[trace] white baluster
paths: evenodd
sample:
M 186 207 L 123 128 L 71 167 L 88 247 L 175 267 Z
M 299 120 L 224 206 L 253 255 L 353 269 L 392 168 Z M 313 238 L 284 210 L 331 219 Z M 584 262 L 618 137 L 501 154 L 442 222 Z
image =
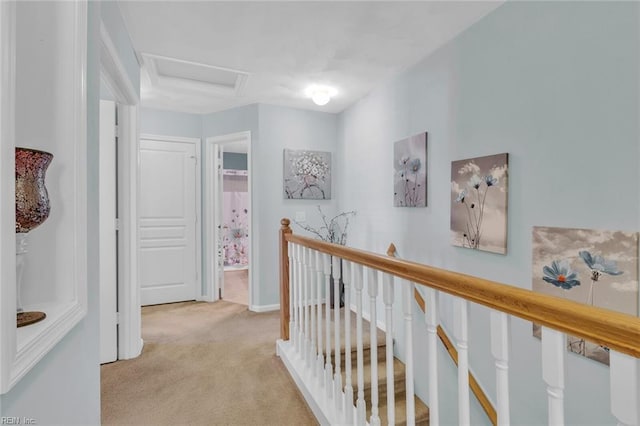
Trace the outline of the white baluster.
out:
M 302 275 L 302 293 L 303 301 L 302 308 L 303 342 L 303 352 L 302 357 L 306 366 L 309 367 L 309 348 L 310 350 L 309 331 L 308 304 L 309 298 L 308 294 L 309 290 L 308 281 L 309 270 L 308 266 L 309 248 L 303 246 L 302 251 L 302 260 L 303 264 Z
M 509 385 L 509 376 L 508 371 L 510 335 L 509 316 L 505 313 L 492 310 L 490 314 L 491 332 L 491 344 L 492 354 L 495 359 L 496 375 L 497 415 L 497 422 L 498 426 L 508 426 L 510 422 Z
M 350 425 L 353 424 L 353 388 L 352 384 L 351 335 L 351 311 L 350 309 L 352 270 L 350 261 L 344 261 L 344 274 L 343 278 L 345 295 L 345 306 L 344 310 L 345 316 L 345 379 L 344 396 L 345 418 L 345 423 Z
M 326 336 L 325 347 L 326 345 L 325 370 L 325 386 L 327 399 L 333 398 L 333 392 L 332 375 L 333 371 L 332 367 L 331 350 L 331 326 L 330 322 L 331 318 L 330 311 L 330 285 L 331 263 L 331 257 L 327 254 L 322 254 L 323 260 L 325 279 L 325 314 Z
M 294 309 L 292 313 L 294 320 L 294 329 L 291 334 L 293 335 L 294 345 L 296 352 L 298 352 L 300 344 L 299 319 L 299 293 L 299 282 L 298 278 L 299 274 L 299 264 L 298 260 L 299 252 L 299 247 L 297 244 L 293 244 L 293 251 L 292 249 L 293 260 L 291 267 L 293 271 L 293 279 L 291 282 L 291 286 L 292 293 L 291 298 L 293 299 Z
M 387 389 L 387 416 L 389 425 L 395 425 L 395 420 L 394 369 L 393 340 L 393 320 L 394 286 L 394 279 L 392 275 L 388 274 L 383 274 L 383 301 L 385 305 L 386 319 L 386 367 Z
M 611 411 L 618 421 L 620 426 L 633 425 L 640 425 L 640 360 L 634 357 L 611 350 L 610 353 L 610 378 L 611 400 Z
M 303 272 L 302 263 L 302 254 L 303 246 L 297 245 L 296 255 L 297 263 L 297 289 L 297 299 L 298 303 L 297 312 L 298 334 L 298 343 L 297 347 L 298 353 L 302 358 L 303 354 L 304 342 L 303 327 L 303 323 L 302 308 L 303 296 L 302 291 L 303 287 L 302 282 L 302 270 Z
M 357 316 L 356 323 L 356 335 L 357 357 L 357 380 L 358 392 L 356 408 L 357 406 L 357 425 L 364 425 L 366 422 L 366 403 L 364 397 L 364 378 L 363 341 L 362 318 L 362 300 L 363 278 L 363 265 L 356 264 L 354 268 L 354 285 L 356 289 L 356 312 Z
M 316 275 L 317 299 L 317 338 L 318 350 L 317 363 L 316 367 L 318 380 L 321 386 L 324 384 L 324 365 L 325 361 L 324 358 L 323 345 L 322 322 L 322 315 L 323 299 L 321 293 L 323 281 L 323 262 L 322 253 L 316 250 L 315 255 Z
M 437 333 L 438 321 L 438 292 L 431 288 L 426 288 L 425 307 L 425 320 L 427 328 L 428 350 L 428 375 L 429 397 L 429 421 L 430 425 L 439 426 L 439 411 L 438 376 L 438 337 Z
M 414 284 L 408 281 L 403 287 L 403 306 L 405 325 L 406 353 L 405 377 L 406 387 L 406 421 L 407 425 L 411 425 L 415 424 L 415 409 L 414 390 L 413 345 L 413 337 L 412 326 L 413 318 L 412 314 L 413 304 Z
M 376 300 L 378 292 L 378 271 L 374 269 L 368 269 L 368 291 L 370 298 L 370 342 L 371 364 L 371 403 L 372 408 L 370 420 L 370 426 L 376 426 L 380 425 L 378 401 L 378 376 L 377 333 L 377 319 Z
M 564 384 L 565 346 L 565 335 L 555 330 L 542 326 L 542 368 L 543 378 L 547 385 L 548 403 L 548 425 L 559 426 L 564 425 Z
M 317 378 L 317 340 L 315 319 L 316 319 L 317 288 L 316 260 L 315 251 L 309 248 L 309 268 L 308 272 L 309 276 L 310 296 L 309 304 L 310 312 L 310 325 L 311 333 L 309 357 L 310 367 L 313 377 Z
M 458 410 L 459 412 L 458 425 L 470 425 L 470 409 L 468 367 L 468 301 L 457 297 L 454 302 L 454 335 L 458 352 Z
M 336 413 L 341 413 L 343 408 L 342 409 L 343 398 L 341 397 L 342 393 L 341 359 L 340 336 L 340 284 L 339 284 L 341 276 L 340 263 L 340 259 L 334 256 L 332 259 L 332 265 L 334 284 L 334 331 L 335 357 L 334 392 L 335 398 L 334 398 Z
M 296 332 L 295 313 L 295 292 L 294 271 L 295 267 L 294 254 L 295 247 L 293 243 L 288 242 L 289 274 L 289 302 L 290 306 L 289 311 L 289 337 L 292 345 L 295 345 Z

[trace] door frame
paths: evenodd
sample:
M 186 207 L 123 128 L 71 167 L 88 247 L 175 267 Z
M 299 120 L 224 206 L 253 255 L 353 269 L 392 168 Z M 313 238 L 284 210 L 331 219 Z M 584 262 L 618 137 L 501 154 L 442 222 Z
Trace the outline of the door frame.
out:
M 196 138 L 172 136 L 152 134 L 145 133 L 140 135 L 140 140 L 153 140 L 167 142 L 194 144 L 195 146 L 194 150 L 196 158 L 195 174 L 195 195 L 196 201 L 195 212 L 196 216 L 195 233 L 195 246 L 196 265 L 195 300 L 203 300 L 202 271 L 202 222 L 201 218 L 202 214 L 202 189 L 201 158 L 202 146 L 200 138 Z M 139 302 L 138 307 L 141 307 Z
M 129 77 L 116 48 L 102 20 L 100 26 L 100 76 L 113 95 L 119 108 L 118 141 L 117 171 L 119 227 L 118 236 L 118 359 L 129 359 L 141 355 L 143 344 L 141 332 L 140 291 L 138 275 L 138 206 L 139 170 L 138 107 L 140 100 L 139 95 Z
M 203 165 L 205 170 L 204 193 L 205 202 L 204 207 L 204 221 L 205 225 L 204 248 L 205 281 L 203 296 L 203 300 L 211 302 L 219 300 L 220 289 L 214 278 L 214 259 L 215 251 L 213 247 L 215 241 L 215 197 L 213 192 L 215 188 L 215 173 L 214 167 L 215 161 L 216 145 L 222 145 L 234 142 L 247 141 L 247 163 L 248 175 L 247 184 L 249 193 L 248 202 L 248 216 L 249 250 L 248 260 L 249 264 L 248 275 L 248 307 L 252 311 L 253 303 L 253 273 L 254 267 L 253 260 L 255 251 L 254 242 L 253 212 L 252 208 L 253 192 L 251 159 L 252 143 L 251 131 L 244 131 L 235 133 L 205 138 L 205 161 Z

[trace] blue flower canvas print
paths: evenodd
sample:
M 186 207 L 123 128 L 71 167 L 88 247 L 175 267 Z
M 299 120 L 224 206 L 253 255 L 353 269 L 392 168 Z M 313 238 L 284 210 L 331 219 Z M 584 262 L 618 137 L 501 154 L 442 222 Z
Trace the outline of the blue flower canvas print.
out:
M 395 142 L 394 147 L 394 207 L 425 207 L 427 203 L 427 134 L 426 132 Z
M 451 241 L 453 245 L 463 247 L 502 254 L 506 254 L 507 244 L 507 197 L 508 153 L 453 161 L 451 169 L 451 219 L 450 223 Z
M 283 169 L 284 180 L 283 190 L 285 199 L 312 199 L 316 200 L 331 199 L 331 152 L 303 150 L 294 150 L 284 149 L 284 171 Z
M 589 305 L 600 307 L 638 316 L 638 234 L 629 232 L 541 227 L 533 227 L 533 258 L 532 289 L 536 291 Z M 609 361 L 609 349 L 573 336 L 567 336 L 567 350 L 608 365 Z M 540 327 L 534 323 L 533 335 L 540 338 Z

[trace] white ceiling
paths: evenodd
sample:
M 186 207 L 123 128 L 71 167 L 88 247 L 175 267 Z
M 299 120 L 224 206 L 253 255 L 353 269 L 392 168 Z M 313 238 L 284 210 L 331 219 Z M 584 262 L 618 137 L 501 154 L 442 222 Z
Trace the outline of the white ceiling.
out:
M 141 88 L 142 104 L 147 107 L 203 114 L 258 102 L 338 113 L 364 96 L 375 87 L 431 53 L 502 3 L 477 1 L 349 2 L 319 1 L 282 2 L 274 1 L 252 2 L 206 2 L 120 1 L 119 5 L 135 49 L 143 65 Z M 305 96 L 304 89 L 313 83 L 331 85 L 339 92 L 327 106 L 317 107 Z M 211 82 L 217 76 L 222 79 L 219 85 Z M 238 81 L 226 70 L 238 75 Z M 178 60 L 167 62 L 166 57 Z M 172 77 L 174 71 L 180 78 Z

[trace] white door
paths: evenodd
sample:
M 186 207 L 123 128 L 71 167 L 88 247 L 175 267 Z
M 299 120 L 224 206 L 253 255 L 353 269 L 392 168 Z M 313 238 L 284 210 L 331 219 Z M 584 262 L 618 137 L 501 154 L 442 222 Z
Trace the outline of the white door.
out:
M 116 107 L 115 102 L 100 100 L 100 112 L 99 169 L 99 203 L 100 207 L 99 222 L 99 236 L 100 264 L 99 268 L 100 286 L 100 363 L 111 362 L 117 360 L 117 239 L 116 220 L 117 214 L 116 199 L 117 195 L 116 188 Z
M 196 298 L 198 258 L 197 241 L 197 212 L 199 208 L 199 175 L 196 168 L 199 149 L 199 140 L 160 140 L 143 138 L 140 142 L 140 176 L 139 213 L 141 304 L 146 305 L 192 300 Z

